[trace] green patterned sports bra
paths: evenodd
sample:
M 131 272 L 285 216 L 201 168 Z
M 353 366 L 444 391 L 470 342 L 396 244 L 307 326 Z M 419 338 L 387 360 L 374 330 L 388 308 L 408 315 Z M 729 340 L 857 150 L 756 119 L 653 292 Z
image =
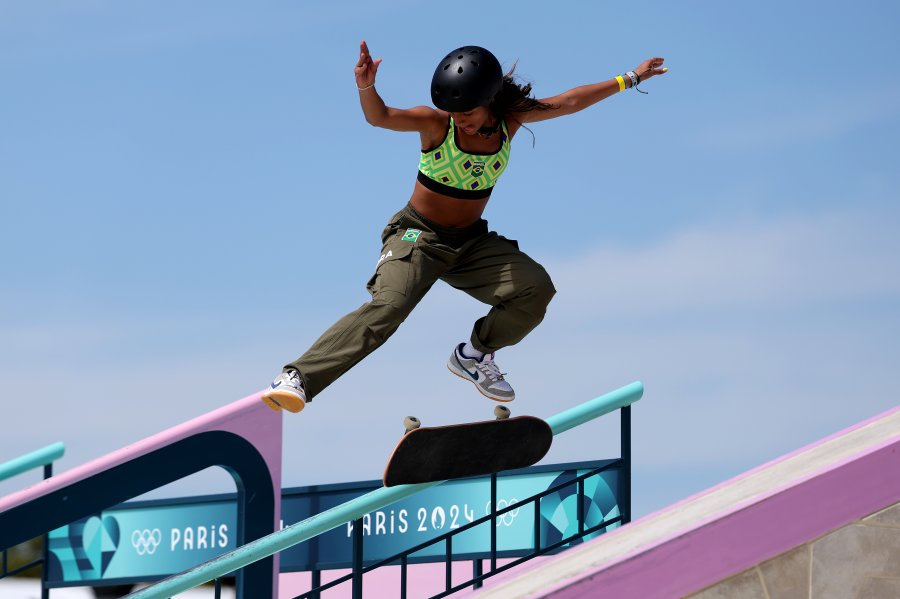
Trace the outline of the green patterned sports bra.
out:
M 447 135 L 440 145 L 429 150 L 422 151 L 419 166 L 417 180 L 430 190 L 459 199 L 482 199 L 490 196 L 494 186 L 507 166 L 510 152 L 510 143 L 505 121 L 501 120 L 501 148 L 494 154 L 470 154 L 459 149 L 455 139 L 455 123 L 450 117 Z

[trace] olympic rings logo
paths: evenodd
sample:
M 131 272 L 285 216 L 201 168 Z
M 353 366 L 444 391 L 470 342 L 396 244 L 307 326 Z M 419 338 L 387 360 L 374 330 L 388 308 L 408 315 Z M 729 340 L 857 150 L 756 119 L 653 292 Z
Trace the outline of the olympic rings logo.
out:
M 151 530 L 147 529 L 139 530 L 134 530 L 131 537 L 132 544 L 138 555 L 154 554 L 161 542 L 161 533 L 160 529 L 156 528 Z
M 498 516 L 496 527 L 504 526 L 508 527 L 512 525 L 519 512 L 519 508 L 515 508 Z M 505 499 L 499 499 L 497 506 L 498 511 L 518 502 L 517 498 L 513 498 L 508 501 Z M 489 500 L 486 505 L 486 513 L 491 514 L 491 503 Z

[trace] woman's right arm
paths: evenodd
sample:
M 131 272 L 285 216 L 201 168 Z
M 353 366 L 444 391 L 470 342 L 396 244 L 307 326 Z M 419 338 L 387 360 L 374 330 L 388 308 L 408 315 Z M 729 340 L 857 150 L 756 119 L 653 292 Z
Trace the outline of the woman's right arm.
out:
M 374 87 L 376 73 L 382 59 L 372 60 L 366 42 L 362 41 L 360 45 L 360 57 L 354 69 L 355 76 L 360 98 L 360 103 L 367 122 L 375 126 L 397 131 L 419 131 L 424 136 L 433 137 L 435 131 L 442 131 L 445 126 L 445 117 L 441 116 L 436 110 L 427 106 L 419 106 L 408 109 L 399 109 L 386 106 Z

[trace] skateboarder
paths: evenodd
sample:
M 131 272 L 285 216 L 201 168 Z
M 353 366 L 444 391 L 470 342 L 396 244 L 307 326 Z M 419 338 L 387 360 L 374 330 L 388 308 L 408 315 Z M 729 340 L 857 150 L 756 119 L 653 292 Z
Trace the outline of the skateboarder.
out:
M 374 273 L 366 286 L 373 299 L 335 323 L 298 359 L 286 365 L 262 397 L 271 408 L 298 412 L 317 394 L 388 339 L 438 279 L 491 306 L 487 314 L 475 323 L 468 340 L 454 346 L 447 365 L 451 372 L 473 383 L 482 394 L 501 403 L 514 400 L 515 393 L 494 360 L 496 351 L 518 342 L 540 323 L 555 290 L 544 268 L 517 248 L 517 243 L 489 230 L 487 222 L 481 218 L 494 187 L 509 162 L 511 141 L 523 125 L 571 114 L 666 71 L 662 58 L 647 59 L 632 71 L 600 83 L 584 85 L 541 100 L 531 97 L 531 85 L 514 82 L 513 69 L 504 74 L 496 57 L 483 47 L 465 46 L 448 53 L 437 66 L 431 84 L 431 97 L 436 109 L 425 105 L 401 110 L 386 105 L 375 88 L 375 77 L 382 59 L 373 60 L 364 40 L 354 71 L 362 110 L 369 124 L 387 129 L 419 133 L 422 152 L 414 190 L 408 204 L 390 218 L 382 233 L 383 248 Z

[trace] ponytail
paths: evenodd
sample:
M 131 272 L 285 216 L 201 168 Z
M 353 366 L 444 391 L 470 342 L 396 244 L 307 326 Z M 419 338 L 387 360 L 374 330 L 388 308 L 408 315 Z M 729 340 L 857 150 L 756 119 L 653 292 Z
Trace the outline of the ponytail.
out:
M 558 106 L 552 104 L 541 102 L 531 96 L 532 85 L 529 83 L 519 84 L 512 78 L 517 65 L 515 64 L 503 77 L 502 86 L 500 90 L 494 97 L 488 108 L 497 119 L 507 117 L 516 120 L 516 113 L 529 112 L 535 110 L 548 110 L 558 108 Z

